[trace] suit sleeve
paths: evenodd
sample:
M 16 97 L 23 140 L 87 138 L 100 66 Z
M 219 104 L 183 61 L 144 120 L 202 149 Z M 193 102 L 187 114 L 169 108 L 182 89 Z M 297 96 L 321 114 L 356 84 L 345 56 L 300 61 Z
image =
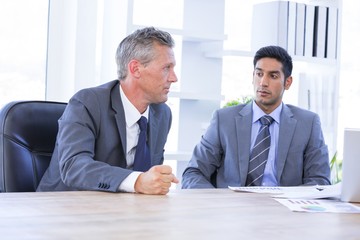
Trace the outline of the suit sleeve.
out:
M 326 185 L 331 184 L 330 179 L 330 175 L 329 158 L 327 145 L 325 143 L 322 131 L 321 126 L 320 120 L 317 114 L 313 119 L 312 129 L 307 147 L 304 156 L 304 172 L 303 183 L 306 185 Z
M 220 166 L 220 161 L 222 158 L 222 149 L 220 144 L 219 131 L 219 126 L 218 128 L 219 121 L 218 112 L 215 112 L 208 128 L 205 133 L 201 138 L 200 142 L 194 148 L 192 156 L 187 167 L 184 171 L 182 178 L 182 188 L 214 188 L 212 180 L 216 173 L 216 169 Z

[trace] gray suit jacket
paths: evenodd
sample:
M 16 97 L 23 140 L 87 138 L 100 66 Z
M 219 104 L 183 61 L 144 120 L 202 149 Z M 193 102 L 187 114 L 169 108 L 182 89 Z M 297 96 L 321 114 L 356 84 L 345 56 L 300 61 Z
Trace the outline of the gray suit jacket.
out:
M 252 104 L 224 108 L 216 111 L 206 132 L 202 137 L 200 142 L 195 148 L 191 159 L 182 176 L 182 188 L 225 188 L 229 186 L 244 186 L 246 181 L 250 151 L 250 146 L 252 119 Z M 327 146 L 325 145 L 318 115 L 312 112 L 304 110 L 294 106 L 284 104 L 281 114 L 279 131 L 278 150 L 276 161 L 277 175 L 277 180 L 280 186 L 314 185 L 319 184 L 319 185 L 330 184 L 330 173 L 328 151 Z
M 126 168 L 126 128 L 125 115 L 120 95 L 119 84 L 119 80 L 115 80 L 97 87 L 81 90 L 71 98 L 62 116 L 59 120 L 59 129 L 55 149 L 49 167 L 45 173 L 36 191 L 94 190 L 99 190 L 115 192 L 118 191 L 119 185 L 132 171 Z M 149 116 L 148 139 L 152 165 L 158 165 L 163 163 L 164 157 L 164 147 L 171 124 L 172 118 L 170 108 L 165 104 L 151 104 L 149 110 Z

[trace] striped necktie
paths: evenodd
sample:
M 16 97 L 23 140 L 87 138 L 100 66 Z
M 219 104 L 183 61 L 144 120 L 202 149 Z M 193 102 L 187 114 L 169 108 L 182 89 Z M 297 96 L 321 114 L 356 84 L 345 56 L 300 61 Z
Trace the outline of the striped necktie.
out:
M 270 136 L 269 127 L 274 120 L 271 116 L 265 115 L 260 118 L 261 126 L 259 131 L 253 148 L 250 157 L 246 186 L 259 186 L 261 185 L 264 172 L 269 153 L 271 140 Z

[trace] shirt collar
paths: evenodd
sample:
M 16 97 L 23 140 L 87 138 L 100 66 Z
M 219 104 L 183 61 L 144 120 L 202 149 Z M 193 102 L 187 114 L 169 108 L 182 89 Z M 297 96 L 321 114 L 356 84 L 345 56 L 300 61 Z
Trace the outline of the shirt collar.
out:
M 274 111 L 269 114 L 264 113 L 261 109 L 256 103 L 254 100 L 252 105 L 253 115 L 253 123 L 259 120 L 262 116 L 267 115 L 271 116 L 279 125 L 280 121 L 280 115 L 283 105 L 283 103 L 280 104 Z
M 134 125 L 140 118 L 142 116 L 146 117 L 148 120 L 149 112 L 149 107 L 147 107 L 146 111 L 142 114 L 140 114 L 138 110 L 136 108 L 130 101 L 125 94 L 122 89 L 121 84 L 120 85 L 120 94 L 123 105 L 124 110 L 125 114 L 126 123 L 128 127 L 130 127 Z

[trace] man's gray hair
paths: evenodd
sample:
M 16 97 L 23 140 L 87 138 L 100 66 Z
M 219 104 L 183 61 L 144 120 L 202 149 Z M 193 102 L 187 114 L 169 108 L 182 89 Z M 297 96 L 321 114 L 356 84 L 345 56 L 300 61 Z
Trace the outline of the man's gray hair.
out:
M 128 73 L 127 65 L 131 60 L 136 59 L 146 66 L 155 56 L 154 47 L 154 43 L 167 46 L 173 48 L 175 44 L 173 39 L 171 35 L 167 32 L 150 27 L 145 28 L 137 30 L 122 40 L 117 49 L 116 54 L 117 71 L 119 80 L 125 79 Z

